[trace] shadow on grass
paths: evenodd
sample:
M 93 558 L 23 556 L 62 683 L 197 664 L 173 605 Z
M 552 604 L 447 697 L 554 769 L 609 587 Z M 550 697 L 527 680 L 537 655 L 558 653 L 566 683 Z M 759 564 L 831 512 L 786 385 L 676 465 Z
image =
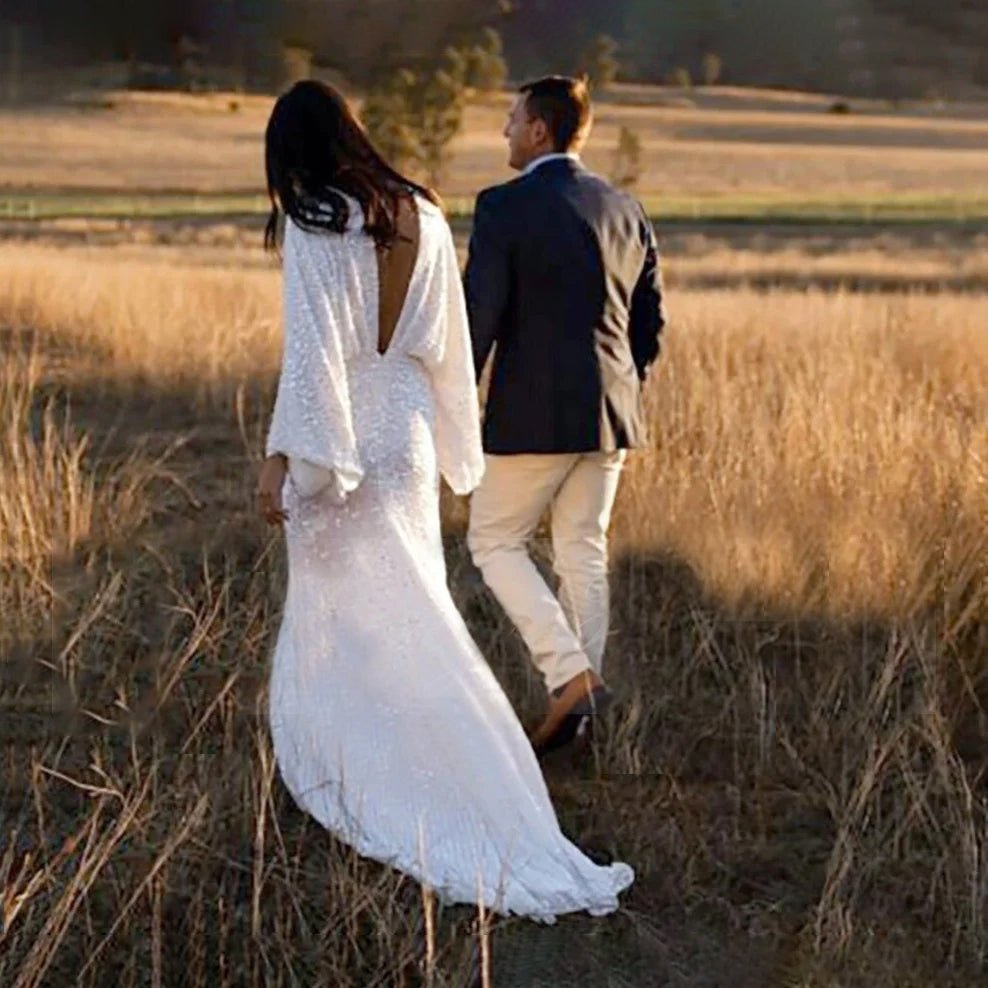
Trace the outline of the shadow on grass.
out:
M 707 596 L 685 561 L 631 551 L 613 561 L 613 623 L 606 672 L 620 699 L 590 744 L 546 761 L 546 776 L 564 831 L 586 849 L 633 864 L 638 878 L 611 918 L 564 917 L 552 928 L 515 919 L 494 924 L 493 984 L 502 988 L 593 986 L 759 986 L 823 983 L 836 970 L 842 985 L 970 984 L 977 975 L 984 893 L 977 863 L 985 845 L 984 683 L 959 671 L 976 641 L 943 643 L 932 628 L 811 622 L 779 614 L 732 615 Z M 73 920 L 52 971 L 79 970 L 164 846 L 179 832 L 193 796 L 208 797 L 206 819 L 172 854 L 157 893 L 131 902 L 134 917 L 104 946 L 89 983 L 105 983 L 144 957 L 149 924 L 177 948 L 161 958 L 166 983 L 215 984 L 223 970 L 240 969 L 243 984 L 270 984 L 305 973 L 311 984 L 421 984 L 422 908 L 389 869 L 357 860 L 293 806 L 274 773 L 265 717 L 266 676 L 285 578 L 281 546 L 255 519 L 249 490 L 267 408 L 263 388 L 238 411 L 231 395 L 204 406 L 190 393 L 64 380 L 48 393 L 71 404 L 73 426 L 94 436 L 90 465 L 97 473 L 136 442 L 147 442 L 149 464 L 160 450 L 172 450 L 142 490 L 149 507 L 135 531 L 99 530 L 72 558 L 56 561 L 52 575 L 66 606 L 53 635 L 26 640 L 2 684 L 14 716 L 5 718 L 4 820 L 16 821 L 17 855 L 52 861 L 94 804 L 85 783 L 128 794 L 153 775 L 156 795 L 94 883 L 88 917 Z M 445 493 L 446 551 L 453 594 L 485 656 L 525 721 L 538 716 L 543 696 L 521 644 L 474 571 L 463 542 L 464 504 Z M 475 984 L 470 909 L 445 910 L 438 926 L 440 984 Z M 66 865 L 55 870 L 0 972 L 9 977 L 71 878 Z

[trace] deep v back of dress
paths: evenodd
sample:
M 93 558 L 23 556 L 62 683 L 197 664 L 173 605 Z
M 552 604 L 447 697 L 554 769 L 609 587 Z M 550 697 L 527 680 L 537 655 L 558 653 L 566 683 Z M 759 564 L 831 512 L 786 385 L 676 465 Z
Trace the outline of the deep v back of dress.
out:
M 377 349 L 380 356 L 385 355 L 393 339 L 406 302 L 420 247 L 421 234 L 418 211 L 411 196 L 400 198 L 396 217 L 397 235 L 391 246 L 376 249 L 378 280 L 378 338 Z

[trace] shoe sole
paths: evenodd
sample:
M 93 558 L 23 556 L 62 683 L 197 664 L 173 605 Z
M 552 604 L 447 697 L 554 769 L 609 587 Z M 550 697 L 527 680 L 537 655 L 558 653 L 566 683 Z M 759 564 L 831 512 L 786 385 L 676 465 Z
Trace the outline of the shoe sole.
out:
M 567 717 L 573 716 L 584 717 L 594 717 L 607 708 L 613 700 L 613 694 L 606 686 L 598 685 L 590 694 L 580 701 L 568 712 Z
M 540 758 L 572 742 L 577 736 L 584 719 L 592 719 L 603 711 L 613 701 L 613 694 L 605 686 L 598 686 L 587 697 L 576 704 L 564 717 L 555 732 L 534 748 L 536 756 Z

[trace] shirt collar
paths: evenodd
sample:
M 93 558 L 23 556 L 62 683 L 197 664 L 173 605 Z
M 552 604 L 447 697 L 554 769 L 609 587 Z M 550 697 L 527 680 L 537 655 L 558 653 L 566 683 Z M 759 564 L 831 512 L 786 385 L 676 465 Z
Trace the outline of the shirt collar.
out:
M 544 164 L 554 160 L 561 160 L 566 159 L 577 162 L 581 161 L 579 155 L 573 152 L 552 152 L 541 156 L 535 159 L 526 166 L 522 171 L 523 176 L 531 173 Z

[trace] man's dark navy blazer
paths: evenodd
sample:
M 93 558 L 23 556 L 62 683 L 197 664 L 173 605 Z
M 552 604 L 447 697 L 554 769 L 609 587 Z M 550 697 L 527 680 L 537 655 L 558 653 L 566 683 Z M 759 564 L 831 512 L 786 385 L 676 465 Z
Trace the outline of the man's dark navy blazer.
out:
M 477 199 L 465 284 L 478 380 L 493 348 L 495 353 L 484 425 L 484 449 L 491 454 L 590 452 L 639 447 L 648 444 L 641 390 L 649 368 L 658 355 L 664 322 L 658 256 L 653 226 L 640 205 L 571 158 L 556 158 L 505 184 L 485 190 Z

